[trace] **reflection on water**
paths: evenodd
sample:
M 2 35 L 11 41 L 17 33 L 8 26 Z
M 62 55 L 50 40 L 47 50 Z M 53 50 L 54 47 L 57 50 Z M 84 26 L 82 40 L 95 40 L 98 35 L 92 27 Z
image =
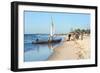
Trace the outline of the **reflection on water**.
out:
M 28 45 L 26 50 L 25 51 L 24 61 L 44 61 L 48 59 L 48 58 L 52 53 L 52 49 L 50 49 L 46 46 L 48 45 L 44 45 L 34 44 L 26 44 Z M 26 45 L 25 44 L 25 46 L 26 46 Z
M 59 44 L 43 44 L 45 45 L 41 44 L 43 45 L 39 44 L 35 44 L 27 43 L 29 44 L 25 44 L 24 48 L 25 46 L 24 55 L 24 60 L 25 62 L 36 61 L 44 61 L 49 60 L 47 59 L 51 56 L 49 55 L 52 55 L 53 51 L 53 48 L 57 46 Z
M 43 35 L 29 34 L 25 34 L 24 37 L 24 62 L 28 62 L 37 61 L 47 61 L 50 56 L 51 56 L 53 52 L 53 48 L 57 47 L 60 43 L 59 44 L 57 43 L 53 44 L 55 43 L 51 44 L 32 44 L 32 41 L 34 41 L 38 38 L 40 40 L 48 40 L 48 35 Z

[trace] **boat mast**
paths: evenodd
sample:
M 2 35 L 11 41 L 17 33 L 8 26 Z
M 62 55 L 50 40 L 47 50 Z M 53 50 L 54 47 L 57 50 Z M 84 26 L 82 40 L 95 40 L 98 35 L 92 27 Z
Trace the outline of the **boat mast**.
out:
M 54 32 L 54 25 L 52 17 L 51 18 L 51 22 L 50 31 L 50 35 L 49 39 L 50 41 L 53 40 Z

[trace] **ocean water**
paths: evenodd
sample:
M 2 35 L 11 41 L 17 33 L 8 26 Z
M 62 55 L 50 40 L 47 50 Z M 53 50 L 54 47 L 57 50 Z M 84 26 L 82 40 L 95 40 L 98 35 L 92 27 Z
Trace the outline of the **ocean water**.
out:
M 36 42 L 36 40 L 37 38 L 42 41 L 42 40 L 45 41 L 43 40 L 47 41 L 49 38 L 47 37 L 50 37 L 46 34 L 24 34 L 24 62 L 28 62 L 39 61 L 47 61 L 49 57 L 53 54 L 53 48 L 54 48 L 60 45 L 60 43 L 58 44 L 59 43 L 51 44 L 32 44 L 32 42 Z M 54 38 L 52 39 L 58 39 L 56 38 L 58 37 Z

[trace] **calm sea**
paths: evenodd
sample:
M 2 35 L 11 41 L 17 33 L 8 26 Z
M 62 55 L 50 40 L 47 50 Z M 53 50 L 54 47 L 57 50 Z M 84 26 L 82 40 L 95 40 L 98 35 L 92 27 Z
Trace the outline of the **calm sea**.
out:
M 42 41 L 43 40 L 47 41 L 48 39 L 48 35 L 46 34 L 40 34 L 42 35 L 36 34 L 24 34 L 24 62 L 28 62 L 37 61 L 47 61 L 50 56 L 51 56 L 53 52 L 53 48 L 54 48 L 60 45 L 60 43 L 58 44 L 48 44 L 50 45 L 46 44 L 32 44 L 33 40 L 35 42 L 37 38 Z M 57 37 L 56 36 L 56 38 L 57 38 Z

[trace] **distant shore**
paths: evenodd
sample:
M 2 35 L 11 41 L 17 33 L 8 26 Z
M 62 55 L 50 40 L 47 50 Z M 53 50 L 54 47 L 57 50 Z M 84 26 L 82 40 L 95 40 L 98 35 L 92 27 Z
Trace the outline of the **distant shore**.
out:
M 65 39 L 61 44 L 61 45 L 53 49 L 54 52 L 53 53 L 49 58 L 48 60 L 65 60 L 78 59 L 76 60 L 81 59 L 89 59 L 90 57 L 90 36 L 88 35 L 86 36 L 84 36 L 83 40 L 79 39 L 77 40 L 73 40 L 67 41 L 66 37 Z

